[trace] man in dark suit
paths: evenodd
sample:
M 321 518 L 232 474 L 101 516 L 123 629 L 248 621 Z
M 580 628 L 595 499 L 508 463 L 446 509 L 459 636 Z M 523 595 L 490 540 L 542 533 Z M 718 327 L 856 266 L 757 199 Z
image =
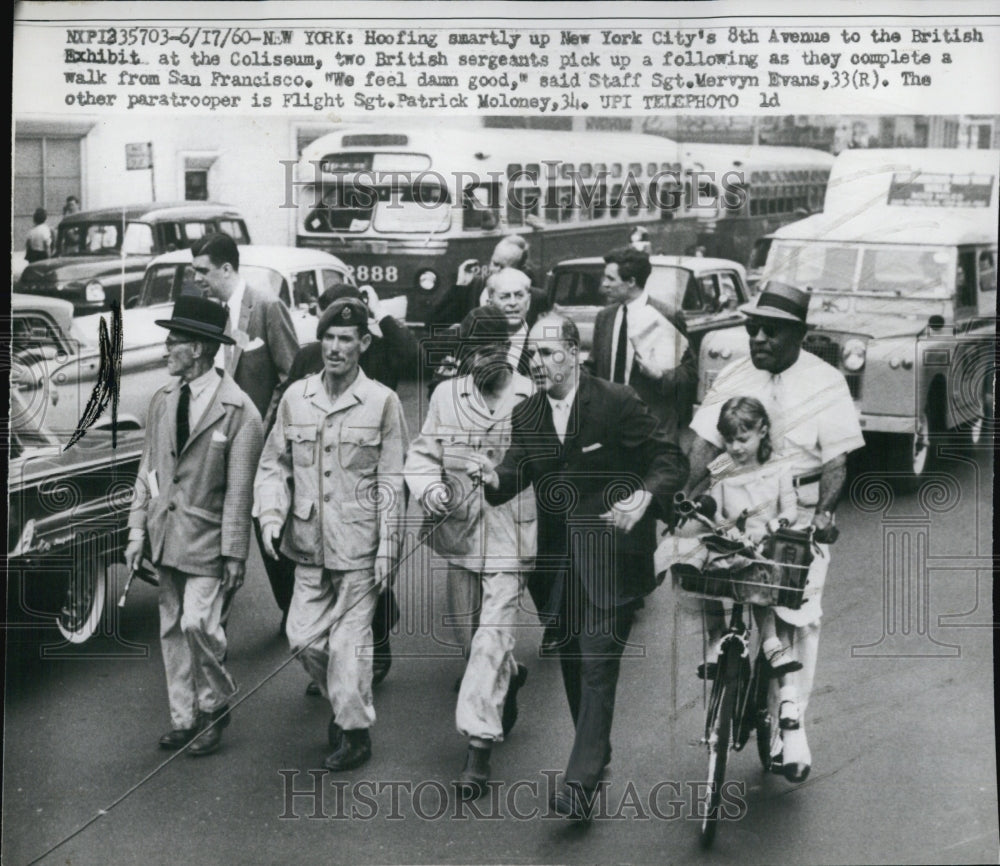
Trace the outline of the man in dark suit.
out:
M 333 303 L 342 298 L 355 298 L 366 303 L 370 315 L 369 330 L 372 340 L 366 351 L 361 355 L 360 368 L 368 376 L 395 391 L 401 375 L 413 370 L 417 360 L 418 348 L 416 340 L 411 331 L 394 317 L 382 313 L 376 295 L 370 289 L 365 293 L 351 286 L 342 284 L 328 289 L 316 300 L 321 314 Z M 373 685 L 379 684 L 387 675 L 391 666 L 390 630 L 398 619 L 399 613 L 394 591 L 391 585 L 380 595 L 372 621 L 373 641 Z M 279 391 L 279 399 L 289 385 L 324 369 L 320 341 L 304 345 L 295 356 L 285 384 Z M 273 572 L 272 586 L 281 582 L 282 597 L 291 598 L 294 585 L 294 562 L 279 551 L 277 561 L 271 560 L 269 574 Z M 307 694 L 315 696 L 321 694 L 318 684 L 312 681 L 307 688 Z
M 229 309 L 226 333 L 236 343 L 224 349 L 224 368 L 252 400 L 263 420 L 266 433 L 273 420 L 273 413 L 299 347 L 289 310 L 279 298 L 248 286 L 239 272 L 239 248 L 229 235 L 216 233 L 204 236 L 192 248 L 194 270 L 201 275 L 208 287 L 209 294 Z M 284 616 L 291 601 L 291 588 L 285 588 L 269 557 L 262 556 L 275 599 Z M 259 547 L 261 543 L 259 525 L 255 519 L 254 527 Z M 229 603 L 222 616 L 224 624 L 228 618 Z
M 611 756 L 610 738 L 620 661 L 637 603 L 656 586 L 653 564 L 656 525 L 649 507 L 654 495 L 663 503 L 685 485 L 689 463 L 675 442 L 630 389 L 594 378 L 578 368 L 579 333 L 570 319 L 551 313 L 540 318 L 529 334 L 544 388 L 518 406 L 512 416 L 512 446 L 496 470 L 483 467 L 469 473 L 482 478 L 489 503 L 501 504 L 532 483 L 537 499 L 539 568 L 533 578 L 549 585 L 544 614 L 555 617 L 564 685 L 576 732 L 563 786 L 554 798 L 557 813 L 576 820 L 588 820 L 594 793 Z
M 666 313 L 649 298 L 645 285 L 651 271 L 648 254 L 633 248 L 621 248 L 605 255 L 605 270 L 601 288 L 609 304 L 598 313 L 594 324 L 592 352 L 588 364 L 598 378 L 631 386 L 656 417 L 670 432 L 679 433 L 689 421 L 697 386 L 697 372 L 696 359 L 689 347 L 677 352 L 680 361 L 671 369 L 655 369 L 635 348 L 633 341 L 639 321 L 651 314 L 644 307 L 651 306 L 668 321 L 668 326 L 677 331 L 678 345 L 685 343 L 684 336 Z

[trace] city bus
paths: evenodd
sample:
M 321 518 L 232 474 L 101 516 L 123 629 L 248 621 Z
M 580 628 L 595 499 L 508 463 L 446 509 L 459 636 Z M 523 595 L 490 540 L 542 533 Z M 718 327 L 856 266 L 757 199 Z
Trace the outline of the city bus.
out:
M 654 135 L 398 126 L 392 131 L 366 127 L 345 128 L 318 139 L 305 148 L 294 172 L 298 246 L 323 248 L 351 266 L 358 284 L 371 284 L 381 297 L 406 295 L 408 324 L 421 326 L 455 282 L 487 267 L 494 245 L 506 234 L 521 234 L 529 246 L 529 267 L 538 283 L 556 262 L 628 245 L 635 229 L 644 228 L 651 252 L 715 255 L 724 250 L 729 258 L 744 259 L 755 237 L 804 214 L 802 209 L 822 201 L 822 188 L 832 158 L 821 152 L 798 149 L 683 144 Z

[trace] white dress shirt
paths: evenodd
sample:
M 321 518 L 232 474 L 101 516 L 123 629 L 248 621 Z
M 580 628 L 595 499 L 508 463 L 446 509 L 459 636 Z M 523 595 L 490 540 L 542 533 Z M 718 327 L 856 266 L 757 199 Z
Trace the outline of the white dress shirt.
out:
M 628 314 L 628 322 L 629 334 L 639 321 L 636 315 L 637 309 L 646 305 L 648 301 L 648 294 L 644 288 L 641 293 L 624 305 Z M 618 342 L 623 312 L 620 304 L 616 311 L 612 329 L 611 360 L 611 378 L 614 379 L 615 370 L 614 368 L 618 350 Z M 634 363 L 635 351 L 631 339 L 629 339 L 626 346 L 625 365 L 625 384 L 629 383 L 632 368 Z
M 526 324 L 522 324 L 510 337 L 510 348 L 508 354 L 508 360 L 513 371 L 517 373 L 520 360 L 528 335 L 528 330 Z
M 187 384 L 190 390 L 189 417 L 189 431 L 193 432 L 216 392 L 221 381 L 221 377 L 216 369 L 212 368 Z
M 576 393 L 576 387 L 575 387 L 561 399 L 557 400 L 547 394 L 546 396 L 552 410 L 553 422 L 559 441 L 564 443 L 569 423 L 569 419 Z

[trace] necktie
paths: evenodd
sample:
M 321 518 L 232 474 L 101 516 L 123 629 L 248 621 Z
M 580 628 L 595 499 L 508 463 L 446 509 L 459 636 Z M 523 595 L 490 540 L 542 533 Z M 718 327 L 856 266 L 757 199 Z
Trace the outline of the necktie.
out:
M 190 389 L 188 384 L 186 382 L 181 386 L 178 404 L 176 424 L 178 456 L 183 449 L 189 437 L 190 430 L 189 425 Z
M 623 304 L 621 307 L 622 314 L 618 337 L 612 381 L 617 383 L 626 384 L 626 355 L 628 334 L 627 329 L 627 307 Z

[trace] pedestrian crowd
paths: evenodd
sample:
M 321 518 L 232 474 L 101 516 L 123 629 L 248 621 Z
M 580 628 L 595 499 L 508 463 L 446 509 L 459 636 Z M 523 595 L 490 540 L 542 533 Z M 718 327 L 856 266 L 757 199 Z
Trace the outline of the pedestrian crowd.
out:
M 518 721 L 517 697 L 529 670 L 517 657 L 517 620 L 529 597 L 540 628 L 543 655 L 558 658 L 575 733 L 553 809 L 569 819 L 587 821 L 594 792 L 608 771 L 619 664 L 637 611 L 662 579 L 657 547 L 675 561 L 697 561 L 698 539 L 669 535 L 676 493 L 709 490 L 724 525 L 739 523 L 755 541 L 779 524 L 811 525 L 818 546 L 801 607 L 756 610 L 767 658 L 780 682 L 774 757 L 792 782 L 804 779 L 812 764 L 804 724 L 817 658 L 822 594 L 848 453 L 864 443 L 844 376 L 800 347 L 808 327 L 808 294 L 772 281 L 744 310 L 751 355 L 722 370 L 691 418 L 698 368 L 682 328 L 644 288 L 651 271 L 648 250 L 640 243 L 606 254 L 602 290 L 609 304 L 597 315 L 590 358 L 583 362 L 576 323 L 546 306 L 528 271 L 526 244 L 519 238 L 503 238 L 484 274 L 464 265 L 439 319 L 459 322 L 435 371 L 419 430 L 411 442 L 396 386 L 419 363 L 417 342 L 402 324 L 382 314 L 376 296 L 345 285 L 329 289 L 320 299 L 316 343 L 300 348 L 283 303 L 248 286 L 239 273 L 239 249 L 228 235 L 208 235 L 193 248 L 193 265 L 207 287 L 206 297 L 181 296 L 166 320 L 166 367 L 174 380 L 153 397 L 130 518 L 126 563 L 134 569 L 147 557 L 158 571 L 161 633 L 171 725 L 159 745 L 203 757 L 218 750 L 238 686 L 227 669 L 226 625 L 234 594 L 243 582 L 251 535 L 256 538 L 281 615 L 281 630 L 311 679 L 308 690 L 331 704 L 325 768 L 345 772 L 370 761 L 376 714 L 372 690 L 390 670 L 390 632 L 399 614 L 394 591 L 410 498 L 425 520 L 419 537 L 443 564 L 449 622 L 466 663 L 456 686 L 455 726 L 467 745 L 466 761 L 454 779 L 458 797 L 473 800 L 487 791 L 494 750 Z M 710 647 L 698 675 L 711 679 L 725 622 L 720 602 L 702 601 Z M 681 434 L 690 428 L 692 442 L 682 450 Z

